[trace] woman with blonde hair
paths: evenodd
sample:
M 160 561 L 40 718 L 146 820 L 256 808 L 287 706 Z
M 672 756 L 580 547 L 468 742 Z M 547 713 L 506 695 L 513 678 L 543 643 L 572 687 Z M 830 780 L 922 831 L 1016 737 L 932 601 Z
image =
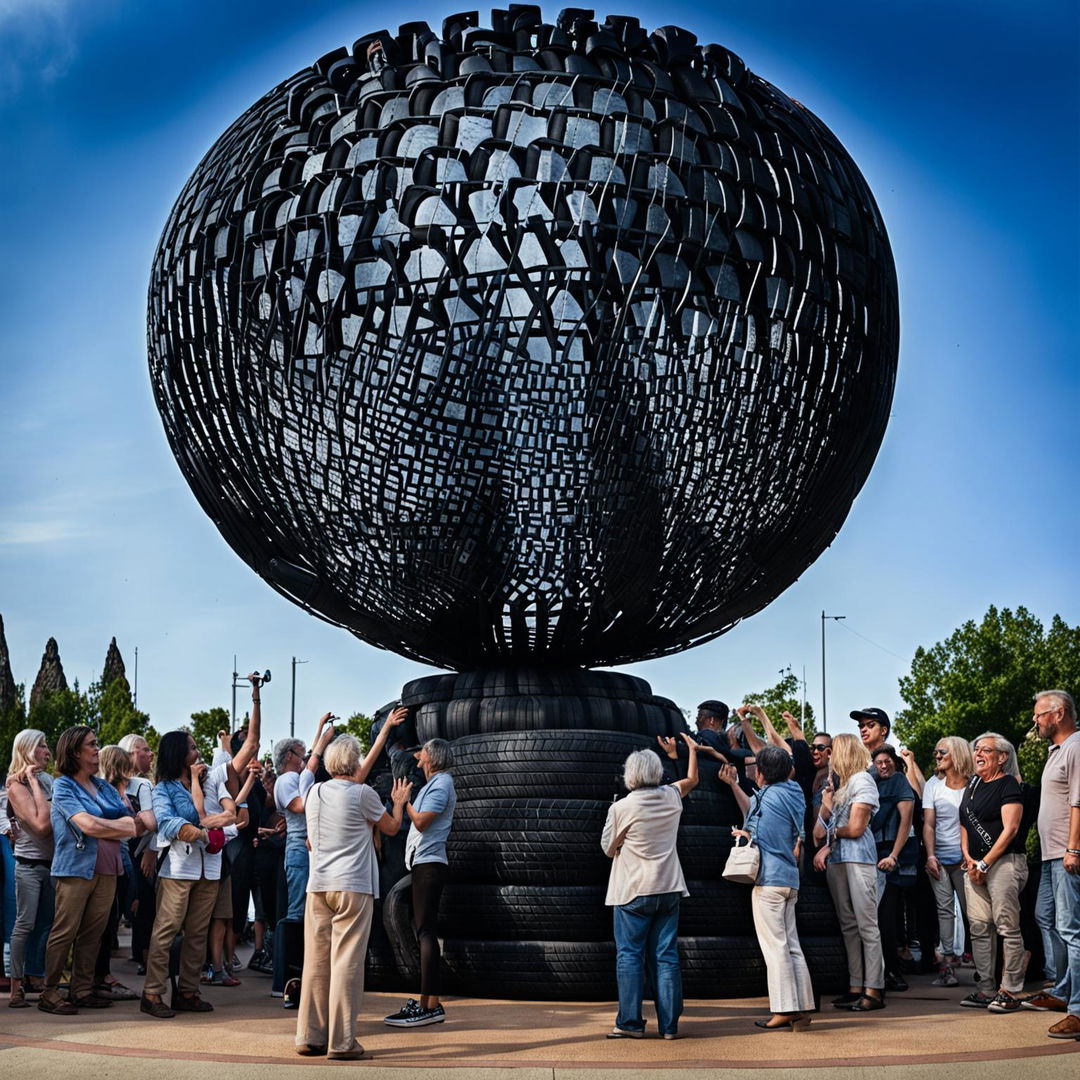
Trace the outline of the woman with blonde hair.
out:
M 877 875 L 878 853 L 869 821 L 879 806 L 877 786 L 869 772 L 870 754 L 855 735 L 842 734 L 833 737 L 831 767 L 839 778 L 839 790 L 834 793 L 831 783 L 826 786 L 814 831 L 815 838 L 826 842 L 814 857 L 814 868 L 826 871 L 828 887 L 838 915 L 847 955 L 849 974 L 849 992 L 833 1000 L 834 1006 L 859 1012 L 884 1009 L 884 962 L 878 920 Z
M 956 736 L 947 736 L 938 740 L 934 753 L 934 775 L 928 780 L 923 793 L 923 837 L 926 853 L 926 868 L 936 900 L 942 956 L 942 962 L 934 986 L 958 986 L 955 970 L 961 962 L 955 951 L 956 924 L 955 905 L 959 900 L 962 916 L 966 919 L 965 878 L 961 846 L 960 803 L 974 770 L 971 749 L 966 740 Z
M 53 848 L 50 808 L 52 777 L 45 771 L 51 756 L 44 732 L 34 729 L 24 729 L 15 736 L 6 787 L 9 807 L 17 827 L 14 840 L 16 917 L 12 930 L 10 944 L 11 985 L 9 1008 L 27 1008 L 26 991 L 40 992 L 44 980 L 46 946 L 54 915 L 54 891 L 51 875 Z

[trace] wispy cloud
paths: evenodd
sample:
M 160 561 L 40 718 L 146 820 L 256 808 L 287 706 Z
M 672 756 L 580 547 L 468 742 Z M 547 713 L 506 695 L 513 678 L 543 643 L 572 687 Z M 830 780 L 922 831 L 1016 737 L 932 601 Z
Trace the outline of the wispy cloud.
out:
M 69 11 L 74 0 L 0 0 L 0 100 L 13 98 L 26 86 L 52 83 L 64 73 L 76 56 L 76 48 Z
M 80 538 L 85 535 L 85 530 L 76 522 L 68 520 L 45 520 L 37 521 L 26 520 L 0 522 L 0 548 L 46 545 Z

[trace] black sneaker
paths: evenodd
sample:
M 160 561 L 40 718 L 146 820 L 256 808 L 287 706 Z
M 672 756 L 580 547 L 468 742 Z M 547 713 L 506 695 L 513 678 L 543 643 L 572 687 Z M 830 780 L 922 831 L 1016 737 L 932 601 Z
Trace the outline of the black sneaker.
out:
M 1019 999 L 1004 991 L 1000 990 L 994 998 L 987 1006 L 988 1011 L 998 1013 L 1006 1013 L 1017 1012 L 1021 1010 L 1021 1003 Z
M 422 1011 L 418 1001 L 414 999 L 409 999 L 401 1010 L 384 1018 L 384 1023 L 393 1026 L 407 1026 L 408 1020 Z
M 283 996 L 283 1008 L 293 1010 L 299 1009 L 301 990 L 301 979 L 293 978 L 286 983 Z
M 430 1009 L 423 1009 L 415 999 L 410 999 L 402 1010 L 385 1018 L 384 1022 L 391 1026 L 412 1028 L 430 1025 L 445 1022 L 445 1010 L 441 1004 L 437 1005 Z
M 977 1008 L 988 1008 L 995 998 L 984 995 L 980 991 L 976 991 L 961 1000 L 959 1004 L 964 1007 Z

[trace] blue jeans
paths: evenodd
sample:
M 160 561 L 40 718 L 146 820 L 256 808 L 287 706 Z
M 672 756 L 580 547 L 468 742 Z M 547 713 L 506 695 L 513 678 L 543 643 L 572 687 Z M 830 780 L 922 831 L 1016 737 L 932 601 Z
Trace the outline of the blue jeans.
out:
M 285 917 L 296 920 L 303 920 L 306 902 L 306 889 L 309 872 L 309 855 L 303 838 L 298 841 L 287 840 L 284 861 L 288 895 L 288 908 Z
M 1059 996 L 1060 983 L 1066 981 L 1068 961 L 1065 945 L 1057 931 L 1055 923 L 1055 902 L 1053 882 L 1053 863 L 1061 864 L 1063 860 L 1046 860 L 1041 863 L 1041 871 L 1034 916 L 1042 938 L 1045 959 L 1044 974 L 1046 980 L 1054 984 L 1053 994 Z
M 629 1031 L 643 1031 L 646 1025 L 640 1013 L 647 982 L 656 1006 L 658 1027 L 660 1035 L 676 1033 L 683 1006 L 681 972 L 677 945 L 680 892 L 638 897 L 626 904 L 614 907 L 614 931 L 617 950 L 616 969 L 619 1003 L 615 1027 Z
M 1041 930 L 1047 906 L 1053 914 L 1053 937 L 1043 930 L 1044 943 L 1049 937 L 1054 949 L 1055 985 L 1051 993 L 1067 1002 L 1069 1015 L 1080 1016 L 1080 875 L 1072 875 L 1065 871 L 1062 859 L 1043 861 L 1036 915 Z

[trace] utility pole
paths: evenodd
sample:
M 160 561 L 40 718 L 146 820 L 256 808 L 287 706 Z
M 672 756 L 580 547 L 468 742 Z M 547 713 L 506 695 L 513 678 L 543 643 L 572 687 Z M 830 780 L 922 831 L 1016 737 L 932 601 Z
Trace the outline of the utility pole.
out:
M 138 646 L 136 646 L 134 650 L 134 676 L 133 699 L 133 707 L 137 709 L 138 677 Z
M 231 718 L 231 730 L 236 730 L 236 694 L 238 673 L 236 669 L 237 665 L 237 658 L 234 653 L 232 677 Z
M 296 687 L 296 668 L 298 664 L 304 664 L 309 661 L 303 660 L 298 660 L 294 655 L 291 660 L 291 671 L 292 675 L 291 688 L 290 734 L 290 738 L 295 738 L 295 709 Z
M 823 609 L 821 615 L 821 646 L 822 668 L 822 732 L 827 731 L 826 679 L 826 636 L 825 629 L 827 618 L 836 621 L 847 618 L 843 615 L 827 615 Z

